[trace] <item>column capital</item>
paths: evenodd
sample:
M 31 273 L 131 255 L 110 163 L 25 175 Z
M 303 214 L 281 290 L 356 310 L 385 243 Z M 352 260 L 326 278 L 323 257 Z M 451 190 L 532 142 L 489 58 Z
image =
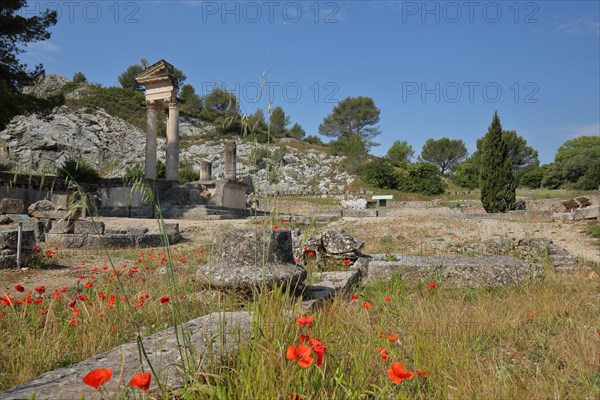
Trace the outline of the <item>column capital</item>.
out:
M 169 108 L 178 108 L 179 106 L 179 104 L 176 99 L 171 99 L 167 101 L 167 104 Z

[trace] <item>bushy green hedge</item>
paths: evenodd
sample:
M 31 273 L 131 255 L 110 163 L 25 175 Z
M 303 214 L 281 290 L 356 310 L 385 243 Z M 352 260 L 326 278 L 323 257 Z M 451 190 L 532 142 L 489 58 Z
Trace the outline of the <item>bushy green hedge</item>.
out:
M 435 195 L 444 193 L 446 186 L 442 179 L 439 169 L 434 165 L 429 163 L 419 162 L 420 163 L 410 164 L 407 171 L 409 175 L 405 178 L 400 180 L 398 187 L 399 190 L 412 193 L 419 193 L 427 195 Z
M 386 160 L 382 158 L 376 158 L 376 159 L 367 164 L 364 168 L 363 173 L 366 182 L 376 187 L 384 189 L 395 189 L 398 185 L 398 177 L 392 165 Z

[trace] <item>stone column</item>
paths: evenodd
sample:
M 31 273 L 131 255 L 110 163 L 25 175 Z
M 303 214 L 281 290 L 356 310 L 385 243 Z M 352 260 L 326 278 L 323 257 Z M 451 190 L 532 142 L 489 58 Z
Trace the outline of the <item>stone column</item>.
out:
M 166 156 L 166 180 L 177 182 L 178 180 L 179 158 L 179 104 L 175 101 L 170 101 L 168 107 L 167 135 Z
M 230 141 L 225 146 L 225 180 L 229 180 L 236 181 L 236 159 L 237 147 L 235 141 Z
M 201 160 L 200 163 L 200 181 L 210 181 L 212 176 L 212 166 L 211 162 L 205 160 Z
M 157 146 L 157 126 L 158 108 L 156 102 L 147 102 L 147 122 L 146 124 L 147 128 L 146 143 L 145 166 L 145 175 L 146 179 L 156 179 Z

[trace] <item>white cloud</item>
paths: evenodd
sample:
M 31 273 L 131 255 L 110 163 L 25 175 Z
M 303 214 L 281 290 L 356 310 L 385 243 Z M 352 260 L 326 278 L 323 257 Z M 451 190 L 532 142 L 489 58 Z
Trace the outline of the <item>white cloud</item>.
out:
M 590 15 L 573 18 L 558 17 L 558 26 L 554 29 L 558 32 L 572 36 L 590 36 L 588 35 L 596 36 L 600 35 L 600 22 L 598 14 L 594 15 Z

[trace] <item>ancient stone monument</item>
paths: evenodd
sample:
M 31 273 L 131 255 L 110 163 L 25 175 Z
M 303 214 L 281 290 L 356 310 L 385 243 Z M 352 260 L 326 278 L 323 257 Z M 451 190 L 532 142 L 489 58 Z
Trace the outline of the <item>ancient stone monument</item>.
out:
M 236 175 L 237 163 L 236 159 L 237 155 L 237 145 L 235 141 L 231 141 L 226 144 L 225 149 L 225 172 L 224 176 L 225 180 L 236 181 Z
M 167 115 L 166 177 L 166 181 L 178 182 L 179 158 L 179 106 L 177 98 L 178 88 L 177 80 L 174 76 L 174 67 L 163 59 L 150 66 L 144 65 L 143 71 L 135 77 L 136 81 L 145 87 L 145 94 L 147 110 L 147 130 L 145 164 L 145 175 L 147 179 L 156 179 L 157 130 L 158 112 L 163 110 Z

